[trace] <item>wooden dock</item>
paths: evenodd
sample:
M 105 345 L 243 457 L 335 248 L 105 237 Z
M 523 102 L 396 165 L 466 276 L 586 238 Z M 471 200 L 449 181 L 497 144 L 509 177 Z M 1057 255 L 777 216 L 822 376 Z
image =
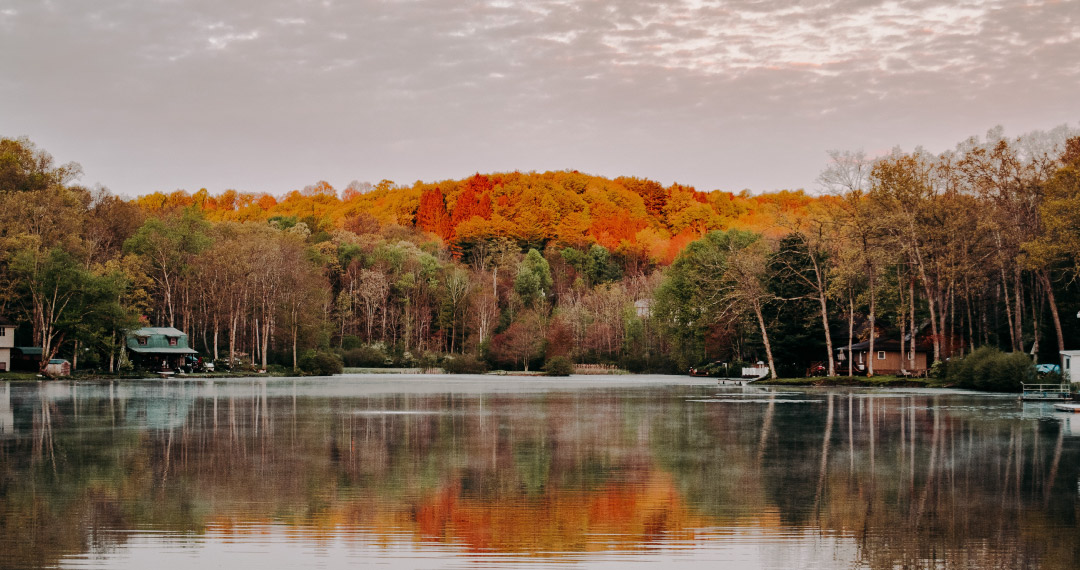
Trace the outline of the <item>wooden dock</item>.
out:
M 1072 389 L 1070 383 L 1063 383 L 1059 384 L 1023 384 L 1022 400 L 1031 401 L 1062 401 L 1072 399 Z

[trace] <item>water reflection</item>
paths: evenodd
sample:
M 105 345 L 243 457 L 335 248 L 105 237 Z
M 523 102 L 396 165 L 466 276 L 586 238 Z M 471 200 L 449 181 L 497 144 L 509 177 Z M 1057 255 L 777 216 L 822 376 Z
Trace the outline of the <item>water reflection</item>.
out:
M 145 561 L 180 567 L 199 561 L 289 568 L 307 556 L 335 565 L 360 561 L 431 566 L 609 565 L 631 560 L 708 566 L 720 562 L 751 567 L 1074 567 L 1080 555 L 1077 527 L 1079 458 L 1075 419 L 1007 397 L 958 393 L 833 391 L 783 392 L 648 379 L 547 381 L 377 377 L 365 379 L 251 380 L 87 384 L 4 384 L 0 390 L 0 567 L 138 567 Z

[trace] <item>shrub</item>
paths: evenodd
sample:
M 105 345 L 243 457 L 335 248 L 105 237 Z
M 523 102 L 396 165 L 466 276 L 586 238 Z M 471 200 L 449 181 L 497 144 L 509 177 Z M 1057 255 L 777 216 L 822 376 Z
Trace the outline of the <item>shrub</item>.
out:
M 341 348 L 347 351 L 361 347 L 363 345 L 362 340 L 358 336 L 352 335 L 347 335 L 342 338 Z
M 557 356 L 547 361 L 543 368 L 548 376 L 568 376 L 572 374 L 574 370 L 573 363 L 567 357 Z
M 462 356 L 448 357 L 443 361 L 442 367 L 447 373 L 454 374 L 482 374 L 487 371 L 487 364 L 473 355 L 460 355 Z
M 1042 383 L 1051 384 L 1058 384 L 1066 382 L 1066 381 L 1060 372 L 1051 372 L 1040 375 L 1039 379 Z
M 1005 353 L 993 347 L 982 347 L 961 359 L 950 362 L 946 370 L 948 380 L 961 387 L 989 391 L 1006 391 L 1011 392 L 1020 391 L 1022 383 L 1032 381 L 1035 377 L 1035 365 L 1024 353 Z
M 648 363 L 644 357 L 636 356 L 631 357 L 629 356 L 623 360 L 623 367 L 632 373 L 637 374 L 643 373 L 648 367 Z
M 327 376 L 343 372 L 343 363 L 340 357 L 333 353 L 324 351 L 309 350 L 300 358 L 298 363 L 301 370 L 306 374 L 320 376 Z
M 343 361 L 345 366 L 352 367 L 380 367 L 385 366 L 386 356 L 379 348 L 372 346 L 361 346 L 343 352 Z
M 418 357 L 413 357 L 409 362 L 418 367 L 426 369 L 431 368 L 436 368 L 439 364 L 437 355 L 430 353 L 423 353 Z M 402 365 L 406 365 L 404 361 Z

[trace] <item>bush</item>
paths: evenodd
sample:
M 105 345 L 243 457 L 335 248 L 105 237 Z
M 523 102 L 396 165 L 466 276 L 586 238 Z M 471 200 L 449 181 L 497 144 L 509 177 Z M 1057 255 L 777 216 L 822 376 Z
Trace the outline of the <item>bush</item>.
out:
M 1065 383 L 1066 381 L 1060 372 L 1051 372 L 1040 375 L 1039 378 L 1040 382 L 1048 384 L 1058 384 Z
M 345 366 L 352 367 L 383 367 L 387 358 L 386 354 L 377 347 L 369 346 L 361 346 L 344 351 L 342 358 Z
M 341 348 L 347 351 L 361 347 L 363 345 L 362 341 L 358 336 L 352 335 L 347 335 L 342 338 Z
M 320 376 L 327 376 L 343 372 L 343 363 L 340 357 L 333 353 L 324 351 L 309 350 L 300 358 L 298 363 L 301 370 L 306 374 Z
M 462 355 L 454 357 L 447 357 L 443 362 L 442 367 L 445 372 L 452 374 L 484 374 L 487 370 L 487 364 L 473 355 Z
M 439 364 L 437 355 L 430 353 L 423 353 L 418 357 L 412 357 L 408 362 L 417 367 L 426 369 L 438 367 Z M 406 364 L 403 360 L 403 365 L 407 366 L 410 364 Z
M 1022 383 L 1033 381 L 1036 375 L 1034 363 L 1024 353 L 1005 353 L 993 347 L 982 347 L 961 359 L 950 362 L 946 369 L 948 381 L 961 387 L 980 390 L 1013 392 L 1020 391 Z
M 547 361 L 543 368 L 545 371 L 547 376 L 568 376 L 572 374 L 574 370 L 573 363 L 567 357 L 561 356 L 557 356 Z

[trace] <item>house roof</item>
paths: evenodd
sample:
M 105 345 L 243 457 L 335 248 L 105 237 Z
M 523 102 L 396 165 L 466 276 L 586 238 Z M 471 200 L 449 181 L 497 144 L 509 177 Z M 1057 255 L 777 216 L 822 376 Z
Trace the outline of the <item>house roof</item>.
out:
M 900 343 L 898 340 L 888 339 L 875 339 L 874 350 L 897 352 L 901 351 Z M 852 351 L 869 350 L 869 340 L 861 342 L 851 345 Z M 916 343 L 915 352 L 929 352 L 928 348 L 922 343 Z M 842 352 L 847 350 L 847 345 L 844 345 L 837 349 Z M 906 342 L 905 349 L 909 346 Z
M 128 348 L 134 352 L 144 354 L 197 354 L 199 351 L 186 347 L 174 347 L 170 346 L 166 347 L 133 346 L 129 343 Z
M 41 356 L 43 352 L 42 347 L 14 347 L 14 349 L 18 351 L 25 356 Z
M 181 337 L 186 337 L 187 335 L 182 331 L 173 327 L 143 327 L 129 333 L 129 336 L 150 336 L 157 335 Z
M 188 346 L 188 336 L 178 329 L 170 327 L 145 327 L 128 333 L 126 341 L 127 347 L 134 352 L 145 354 L 198 354 Z M 170 338 L 177 339 L 175 346 L 169 343 Z M 140 338 L 146 338 L 145 344 L 138 343 Z

